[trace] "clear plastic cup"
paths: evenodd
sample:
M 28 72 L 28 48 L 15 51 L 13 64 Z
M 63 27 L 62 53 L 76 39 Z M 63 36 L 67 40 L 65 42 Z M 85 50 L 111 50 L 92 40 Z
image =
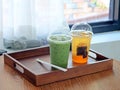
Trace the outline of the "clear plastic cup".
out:
M 74 27 L 71 28 L 72 42 L 72 58 L 73 62 L 78 63 L 86 63 L 88 60 L 88 55 L 90 47 L 91 40 L 92 36 L 93 32 L 92 34 L 92 29 L 90 25 L 86 23 L 78 23 L 72 26 Z
M 48 36 L 48 41 L 50 45 L 50 55 L 51 63 L 58 66 L 65 68 L 67 68 L 69 54 L 70 48 L 70 44 L 72 37 L 70 35 L 60 34 L 56 34 Z

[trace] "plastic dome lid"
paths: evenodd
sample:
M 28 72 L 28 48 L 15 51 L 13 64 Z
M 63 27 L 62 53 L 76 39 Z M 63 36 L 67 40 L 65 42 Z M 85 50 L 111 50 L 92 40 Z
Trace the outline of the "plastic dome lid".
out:
M 91 31 L 92 33 L 92 27 L 87 23 L 76 23 L 72 26 L 71 30 L 82 30 Z

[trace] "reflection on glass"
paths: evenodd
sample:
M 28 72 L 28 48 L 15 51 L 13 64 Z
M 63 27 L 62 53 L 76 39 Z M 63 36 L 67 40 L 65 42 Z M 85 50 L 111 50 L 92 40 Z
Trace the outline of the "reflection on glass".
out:
M 67 20 L 69 24 L 79 22 L 93 22 L 104 21 L 109 20 L 109 15 L 110 11 L 109 13 L 110 4 L 110 0 L 64 0 L 64 14 L 66 18 L 66 20 Z

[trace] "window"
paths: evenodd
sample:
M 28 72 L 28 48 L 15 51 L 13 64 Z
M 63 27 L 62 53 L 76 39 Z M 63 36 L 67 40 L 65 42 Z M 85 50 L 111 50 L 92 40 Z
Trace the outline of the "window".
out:
M 112 31 L 120 29 L 119 22 L 119 6 L 120 8 L 119 2 L 120 4 L 119 0 L 64 0 L 64 14 L 67 21 L 70 24 L 70 28 L 74 23 L 79 22 L 88 22 L 93 28 L 93 32 L 96 33 L 111 31 Z
M 109 31 L 120 30 L 120 9 L 119 11 L 120 5 L 120 1 L 118 0 L 64 0 L 64 4 L 63 2 L 62 0 L 14 0 L 0 0 L 0 27 L 0 38 L 1 38 L 3 42 L 5 47 L 11 49 L 22 49 L 35 47 L 44 45 L 48 43 L 46 37 L 47 39 L 48 34 L 54 31 L 59 29 L 60 31 L 65 29 L 67 28 L 62 28 L 67 25 L 64 22 L 63 24 L 64 18 L 65 15 L 67 21 L 69 24 L 70 28 L 74 23 L 79 22 L 88 22 L 93 28 L 93 32 L 96 33 L 105 32 Z M 64 15 L 63 14 L 63 10 L 64 12 L 65 10 Z M 63 6 L 63 4 L 64 5 L 64 9 Z

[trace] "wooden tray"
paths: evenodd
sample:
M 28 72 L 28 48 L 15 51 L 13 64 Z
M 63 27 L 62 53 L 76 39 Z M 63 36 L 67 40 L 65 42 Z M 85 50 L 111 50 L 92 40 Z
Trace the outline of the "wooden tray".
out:
M 49 47 L 43 47 L 41 48 L 36 48 L 28 50 L 22 51 L 11 53 L 5 53 L 4 56 L 4 62 L 18 72 L 25 78 L 35 85 L 37 86 L 46 84 L 51 83 L 57 81 L 59 81 L 76 77 L 81 76 L 98 72 L 106 70 L 112 69 L 113 64 L 113 60 L 106 57 L 92 50 L 90 50 L 91 53 L 89 57 L 88 63 L 84 64 L 78 64 L 72 63 L 71 54 L 71 52 L 70 51 L 68 66 L 68 70 L 69 71 L 65 72 L 58 70 L 52 70 L 51 67 L 43 64 L 38 63 L 36 60 L 38 58 L 39 58 L 48 62 L 50 62 L 49 49 Z

